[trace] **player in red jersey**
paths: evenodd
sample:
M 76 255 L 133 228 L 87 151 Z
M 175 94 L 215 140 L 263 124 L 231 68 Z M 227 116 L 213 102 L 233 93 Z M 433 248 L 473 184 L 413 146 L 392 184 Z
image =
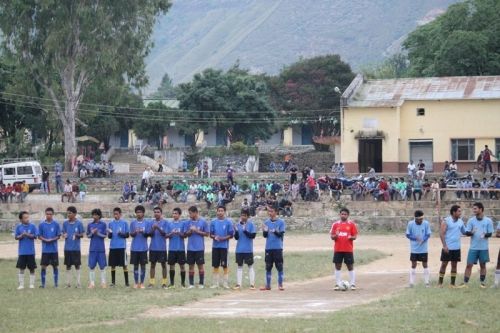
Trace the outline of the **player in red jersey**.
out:
M 350 282 L 350 290 L 356 290 L 355 281 L 353 246 L 353 242 L 356 238 L 358 233 L 356 225 L 353 221 L 348 220 L 350 212 L 347 208 L 342 208 L 340 211 L 340 220 L 333 223 L 330 232 L 331 239 L 334 241 L 334 255 L 333 260 L 335 267 L 335 273 L 336 285 L 334 289 L 335 291 L 341 290 L 341 271 L 342 263 L 345 263 L 349 272 Z

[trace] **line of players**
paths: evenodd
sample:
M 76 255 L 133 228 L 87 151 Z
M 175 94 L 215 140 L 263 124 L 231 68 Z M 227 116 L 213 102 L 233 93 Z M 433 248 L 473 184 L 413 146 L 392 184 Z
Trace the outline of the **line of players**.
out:
M 213 288 L 220 287 L 229 288 L 228 263 L 227 263 L 229 239 L 234 237 L 237 241 L 236 249 L 237 283 L 234 289 L 242 288 L 243 264 L 247 264 L 249 271 L 250 289 L 255 289 L 255 279 L 253 247 L 253 241 L 257 233 L 256 226 L 249 219 L 249 213 L 246 209 L 241 211 L 239 222 L 235 224 L 227 217 L 225 207 L 217 207 L 216 218 L 209 223 L 200 216 L 196 206 L 192 206 L 188 209 L 189 219 L 181 220 L 182 212 L 180 208 L 173 208 L 171 221 L 166 220 L 160 207 L 153 208 L 153 219 L 145 219 L 145 208 L 139 204 L 135 209 L 135 218 L 129 223 L 122 218 L 122 210 L 118 207 L 114 208 L 112 221 L 107 224 L 102 219 L 102 213 L 100 209 L 91 210 L 92 220 L 85 229 L 81 221 L 76 218 L 78 212 L 74 206 L 67 207 L 67 218 L 61 228 L 58 222 L 54 220 L 54 210 L 50 208 L 45 209 L 45 218 L 37 227 L 30 222 L 28 212 L 22 211 L 19 215 L 20 222 L 15 229 L 15 239 L 19 241 L 17 267 L 19 271 L 19 289 L 24 289 L 24 272 L 27 267 L 30 273 L 29 287 L 34 289 L 36 264 L 35 259 L 35 242 L 37 238 L 42 241 L 41 272 L 41 289 L 46 286 L 46 268 L 53 265 L 54 286 L 58 287 L 59 273 L 58 239 L 64 239 L 64 265 L 66 269 L 66 287 L 71 287 L 73 266 L 76 277 L 76 287 L 81 289 L 81 250 L 80 239 L 86 236 L 90 239 L 88 260 L 89 274 L 89 288 L 95 288 L 95 270 L 98 265 L 100 270 L 101 287 L 106 289 L 106 266 L 111 266 L 111 287 L 116 285 L 116 267 L 123 267 L 125 285 L 129 286 L 126 246 L 127 238 L 132 237 L 130 249 L 130 263 L 133 267 L 134 283 L 133 287 L 143 289 L 148 259 L 150 263 L 150 279 L 148 287 L 153 289 L 156 281 L 155 277 L 156 263 L 160 263 L 162 270 L 162 288 L 175 288 L 175 264 L 180 265 L 181 287 L 186 287 L 186 277 L 185 264 L 189 266 L 188 275 L 189 283 L 188 288 L 195 288 L 195 264 L 198 269 L 198 287 L 204 289 L 205 237 L 210 237 L 212 241 Z M 283 291 L 283 240 L 286 226 L 284 221 L 277 216 L 277 207 L 268 207 L 269 218 L 262 224 L 262 234 L 266 239 L 265 252 L 266 274 L 266 284 L 260 290 L 270 290 L 273 265 L 278 270 L 278 289 Z M 110 238 L 108 261 L 105 254 L 105 238 Z M 167 285 L 167 263 L 169 267 L 169 285 Z
M 440 222 L 440 239 L 442 243 L 441 259 L 441 265 L 439 273 L 438 287 L 443 287 L 443 282 L 448 263 L 451 263 L 450 288 L 467 288 L 473 266 L 479 262 L 480 268 L 480 288 L 486 288 L 486 265 L 489 261 L 489 238 L 494 236 L 493 221 L 484 215 L 484 205 L 480 202 L 474 202 L 473 207 L 473 216 L 468 219 L 466 224 L 462 219 L 462 211 L 460 206 L 454 204 L 450 209 L 450 215 Z M 424 269 L 424 282 L 426 286 L 430 287 L 430 274 L 428 266 L 428 241 L 431 235 L 431 229 L 429 221 L 424 218 L 424 213 L 420 210 L 416 210 L 414 216 L 414 220 L 408 221 L 406 236 L 410 241 L 410 254 L 411 268 L 409 278 L 409 287 L 415 286 L 417 262 L 421 262 Z M 456 286 L 457 265 L 461 260 L 461 236 L 471 237 L 463 283 Z M 500 250 L 499 250 L 495 275 L 494 287 L 498 287 L 500 280 Z M 496 237 L 500 237 L 500 222 L 497 224 Z

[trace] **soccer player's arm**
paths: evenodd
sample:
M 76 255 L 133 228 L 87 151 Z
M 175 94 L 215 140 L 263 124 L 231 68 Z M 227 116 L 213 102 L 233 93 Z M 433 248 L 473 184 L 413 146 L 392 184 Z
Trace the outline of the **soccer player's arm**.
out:
M 351 233 L 350 240 L 356 240 L 358 233 L 357 227 L 355 223 L 353 223 L 353 232 Z
M 111 222 L 109 225 L 109 229 L 107 233 L 107 238 L 112 239 L 113 235 L 113 230 L 111 228 Z
M 244 230 L 243 233 L 250 239 L 255 239 L 256 235 L 256 234 L 253 224 L 251 226 L 249 225 L 250 230 Z
M 207 223 L 205 222 L 203 227 L 198 231 L 197 231 L 201 236 L 205 237 L 209 236 L 209 227 Z
M 429 224 L 428 224 L 425 230 L 426 230 L 426 232 L 422 240 L 422 242 L 426 242 L 430 237 L 432 232 Z
M 17 240 L 21 240 L 25 235 L 24 233 L 21 233 L 21 231 L 19 227 L 20 226 L 16 227 L 15 235 L 15 239 Z
M 39 228 L 40 232 L 39 231 L 38 239 L 42 241 L 43 242 L 47 242 L 50 240 L 48 239 L 43 236 L 44 234 L 42 228 Z
M 36 226 L 32 225 L 29 229 L 30 232 L 26 236 L 31 239 L 36 239 L 38 236 L 38 228 L 37 230 Z
M 61 237 L 61 228 L 59 224 L 59 223 L 56 222 L 57 231 L 56 234 L 56 238 L 55 236 L 54 241 L 56 241 L 60 239 Z
M 214 223 L 215 223 L 213 220 L 210 224 L 209 229 L 210 230 L 209 235 L 210 238 L 215 240 L 216 235 L 215 234 L 215 227 Z
M 107 227 L 105 223 L 104 222 L 102 227 L 101 225 L 101 227 L 97 229 L 97 231 L 96 235 L 101 238 L 106 238 L 107 236 Z
M 500 223 L 499 221 L 497 226 L 496 233 L 496 237 L 499 238 L 500 238 Z
M 90 223 L 89 225 L 88 223 L 87 228 L 86 234 L 88 238 L 92 238 L 92 233 L 90 227 Z
M 234 226 L 233 228 L 234 232 L 234 238 L 235 240 L 239 240 L 240 237 L 238 228 L 236 227 L 238 226 Z
M 234 237 L 235 231 L 235 229 L 234 229 L 232 221 L 231 220 L 228 224 L 227 222 L 228 226 L 228 232 L 226 238 L 225 236 L 225 240 L 228 240 Z
M 406 232 L 406 236 L 409 240 L 414 241 L 418 240 L 417 239 L 414 235 L 411 234 L 411 228 L 410 224 L 408 224 Z
M 157 229 L 160 233 L 161 236 L 165 237 L 166 235 L 166 231 L 165 231 L 168 227 L 167 223 L 165 222 L 163 222 L 161 227 Z
M 263 224 L 263 237 L 266 238 L 268 237 L 269 233 L 268 228 L 265 222 Z
M 132 237 L 136 237 L 137 235 L 137 233 L 136 226 L 134 222 L 132 222 L 130 226 L 130 236 Z
M 491 221 L 489 221 L 487 225 L 486 231 L 484 235 L 485 239 L 486 238 L 492 237 L 493 233 L 493 225 Z
M 125 221 L 124 224 L 124 228 L 123 232 L 119 232 L 118 235 L 123 238 L 129 238 L 130 234 L 130 232 L 128 222 Z
M 440 238 L 442 243 L 443 249 L 447 249 L 447 245 L 445 240 L 445 236 L 447 229 L 447 224 L 445 220 L 444 219 L 441 223 L 440 230 Z
M 472 224 L 473 224 L 472 222 L 468 222 L 465 228 L 465 236 L 469 236 L 469 237 L 473 235 L 474 233 L 472 227 L 473 229 Z
M 277 230 L 274 231 L 275 236 L 279 238 L 283 238 L 285 233 L 285 227 L 284 223 L 280 223 L 280 224 L 277 229 Z
M 330 236 L 332 240 L 336 240 L 337 238 L 337 236 L 336 231 L 334 225 L 335 227 L 335 223 L 333 223 L 330 230 Z

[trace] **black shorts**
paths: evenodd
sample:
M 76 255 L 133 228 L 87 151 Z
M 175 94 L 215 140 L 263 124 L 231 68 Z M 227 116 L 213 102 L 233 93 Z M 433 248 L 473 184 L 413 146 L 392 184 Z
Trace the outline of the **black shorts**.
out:
M 500 249 L 499 249 L 497 261 L 497 269 L 499 265 L 500 267 Z M 499 162 L 500 164 L 500 161 Z
M 236 262 L 238 266 L 243 266 L 243 264 L 249 265 L 247 266 L 253 265 L 254 261 L 254 258 L 253 253 L 236 253 Z
M 445 253 L 443 249 L 441 252 L 441 257 L 440 259 L 442 262 L 445 261 L 460 262 L 461 260 L 461 250 L 459 249 L 457 250 L 449 250 L 448 253 Z
M 115 248 L 109 250 L 108 258 L 109 266 L 114 267 L 120 266 L 121 267 L 127 266 L 126 250 L 123 248 Z
M 417 261 L 423 262 L 427 262 L 428 260 L 428 253 L 411 253 L 410 256 L 410 261 L 414 261 L 419 262 Z
M 168 265 L 176 265 L 174 264 L 184 265 L 186 262 L 186 253 L 183 251 L 169 251 L 168 256 Z
M 149 262 L 154 263 L 165 263 L 167 260 L 167 252 L 165 251 L 149 251 Z
M 24 269 L 28 268 L 29 270 L 33 270 L 37 268 L 36 262 L 35 259 L 35 255 L 19 255 L 18 258 L 16 266 L 16 268 L 24 270 Z
M 196 263 L 197 265 L 201 265 L 205 263 L 204 255 L 204 251 L 187 251 L 187 259 L 186 261 L 188 265 L 193 265 Z
M 266 265 L 278 264 L 282 264 L 284 260 L 283 259 L 283 250 L 279 249 L 274 249 L 272 250 L 266 250 L 265 253 L 265 261 Z
M 55 267 L 57 267 L 59 264 L 59 260 L 58 253 L 42 253 L 40 265 L 43 266 L 47 266 L 51 265 Z
M 333 263 L 338 264 L 346 263 L 344 264 L 349 265 L 355 264 L 354 263 L 354 257 L 352 252 L 334 252 L 333 261 Z
M 146 265 L 148 260 L 148 255 L 147 251 L 131 251 L 130 260 L 130 264 L 133 265 Z
M 224 268 L 227 268 L 228 249 L 226 248 L 212 248 L 212 267 L 217 268 L 221 266 Z
M 64 251 L 64 265 L 68 267 L 75 266 L 81 266 L 81 252 L 79 251 Z

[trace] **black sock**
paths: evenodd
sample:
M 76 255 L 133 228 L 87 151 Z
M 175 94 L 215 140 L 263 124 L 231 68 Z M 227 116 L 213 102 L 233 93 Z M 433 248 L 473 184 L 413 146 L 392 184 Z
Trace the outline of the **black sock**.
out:
M 485 282 L 486 275 L 480 275 L 480 282 L 483 283 Z
M 171 270 L 169 271 L 170 283 L 172 285 L 174 285 L 175 271 L 176 270 Z
M 200 285 L 204 285 L 204 271 L 199 271 L 199 283 Z
M 112 267 L 111 270 L 111 281 L 113 285 L 115 284 L 116 272 L 116 271 L 115 267 Z
M 129 286 L 129 279 L 128 268 L 125 266 L 123 270 L 124 277 L 125 281 L 125 285 L 128 286 Z
M 452 272 L 451 275 L 451 284 L 454 285 L 455 285 L 456 277 L 457 272 L 456 274 L 456 272 Z
M 443 282 L 443 281 L 445 274 L 444 272 L 439 272 L 439 284 L 442 284 Z
M 191 272 L 190 270 L 189 275 L 189 283 L 190 285 L 194 285 L 194 272 Z
M 185 286 L 186 271 L 185 273 L 185 271 L 181 271 L 181 285 L 184 286 Z

